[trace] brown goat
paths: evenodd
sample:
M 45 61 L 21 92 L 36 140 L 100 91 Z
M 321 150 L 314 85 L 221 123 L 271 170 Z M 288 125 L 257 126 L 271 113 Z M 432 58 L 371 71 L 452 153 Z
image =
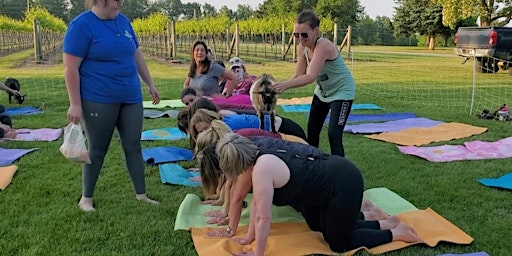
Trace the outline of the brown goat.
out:
M 269 113 L 270 117 L 271 132 L 276 133 L 275 120 L 275 113 L 277 101 L 277 93 L 272 86 L 276 83 L 274 79 L 270 74 L 265 73 L 256 80 L 252 85 L 250 91 L 250 98 L 253 106 L 259 118 L 260 122 L 260 129 L 265 129 L 264 120 L 264 115 Z

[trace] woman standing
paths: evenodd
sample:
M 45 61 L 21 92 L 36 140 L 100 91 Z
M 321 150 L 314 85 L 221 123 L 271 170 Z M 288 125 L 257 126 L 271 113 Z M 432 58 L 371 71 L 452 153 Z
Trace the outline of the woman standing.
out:
M 139 48 L 138 40 L 128 18 L 118 11 L 123 5 L 123 0 L 92 0 L 91 9 L 79 15 L 70 23 L 63 42 L 63 58 L 65 69 L 65 78 L 70 104 L 67 114 L 67 120 L 76 124 L 82 121 L 87 139 L 91 164 L 84 164 L 82 175 L 82 196 L 78 204 L 81 210 L 88 212 L 95 211 L 93 204 L 93 192 L 106 154 L 109 147 L 114 129 L 118 130 L 125 158 L 126 166 L 134 186 L 136 199 L 148 203 L 158 203 L 146 196 L 144 169 L 144 163 L 141 151 L 140 136 L 142 131 L 143 117 L 142 95 L 139 75 L 145 83 L 155 105 L 160 101 L 159 92 L 155 87 L 142 53 Z
M 320 21 L 318 17 L 311 11 L 303 11 L 298 16 L 295 22 L 294 29 L 294 37 L 301 42 L 298 48 L 298 56 L 295 74 L 287 81 L 276 84 L 274 88 L 279 92 L 283 92 L 287 89 L 304 86 L 313 82 L 316 80 L 316 86 L 311 106 L 307 129 L 307 142 L 311 145 L 318 147 L 321 129 L 330 110 L 330 120 L 328 130 L 328 134 L 332 155 L 345 156 L 342 139 L 343 131 L 347 121 L 355 95 L 355 83 L 352 76 L 335 44 L 327 39 L 321 37 L 319 29 Z

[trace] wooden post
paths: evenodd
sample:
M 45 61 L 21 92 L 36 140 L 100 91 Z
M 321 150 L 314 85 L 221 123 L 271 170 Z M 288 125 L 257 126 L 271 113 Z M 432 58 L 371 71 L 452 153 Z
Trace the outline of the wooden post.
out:
M 282 46 L 281 53 L 284 57 L 285 53 L 286 42 L 285 39 L 286 35 L 285 26 L 286 25 L 282 24 Z
M 177 59 L 177 51 L 176 34 L 176 24 L 174 20 L 171 20 L 171 55 L 173 59 Z
M 338 24 L 336 23 L 334 24 L 333 41 L 335 45 L 338 43 L 338 41 L 337 43 L 338 37 Z
M 339 51 L 341 52 L 344 46 L 346 45 L 347 47 L 347 51 L 349 56 L 351 52 L 351 34 L 352 30 L 350 25 L 348 28 L 348 29 L 347 33 L 344 38 L 340 46 Z
M 38 20 L 34 19 L 33 24 L 34 41 L 35 53 L 35 63 L 42 63 L 43 61 L 41 40 L 41 32 L 40 25 Z
M 238 56 L 239 56 L 239 36 L 240 38 L 239 31 L 239 25 L 238 22 L 235 26 L 235 55 Z

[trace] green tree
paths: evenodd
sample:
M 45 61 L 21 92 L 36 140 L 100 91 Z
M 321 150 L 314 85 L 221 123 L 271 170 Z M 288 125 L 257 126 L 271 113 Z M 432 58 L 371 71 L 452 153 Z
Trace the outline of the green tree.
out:
M 251 18 L 254 14 L 254 12 L 250 5 L 246 5 L 238 4 L 237 7 L 237 9 L 234 14 L 236 20 L 245 20 Z
M 260 3 L 258 10 L 256 11 L 256 15 L 258 18 L 262 18 L 270 16 L 281 16 L 286 15 L 290 13 L 297 14 L 303 10 L 308 9 L 313 10 L 317 4 L 318 0 L 265 0 L 261 5 Z
M 85 6 L 85 2 L 82 0 L 70 0 L 70 5 L 68 11 L 68 17 L 69 17 L 68 21 L 69 21 L 84 11 L 89 7 Z
M 65 21 L 69 21 L 70 17 L 69 18 L 68 7 L 68 2 L 65 0 L 36 0 L 31 3 L 31 7 L 35 6 L 39 6 L 47 10 L 54 16 L 60 18 Z
M 202 16 L 201 7 L 199 3 L 187 3 L 182 5 L 182 14 L 184 19 L 200 18 Z
M 394 22 L 395 34 L 398 35 L 410 36 L 412 33 L 416 33 L 420 35 L 426 35 L 428 39 L 428 47 L 431 51 L 435 49 L 435 44 L 436 36 L 440 34 L 446 34 L 449 29 L 442 24 L 442 7 L 439 5 L 434 3 L 429 0 L 396 0 L 398 7 L 395 8 L 396 10 L 394 18 Z
M 443 7 L 443 24 L 452 28 L 455 28 L 458 22 L 467 18 L 474 17 L 480 17 L 481 26 L 487 26 L 491 25 L 502 26 L 510 22 L 512 18 L 512 0 L 432 0 L 434 3 L 439 4 Z
M 216 8 L 212 5 L 207 3 L 205 3 L 202 8 L 203 12 L 203 17 L 213 17 L 217 16 L 217 12 Z
M 27 1 L 17 0 L 0 0 L 0 14 L 4 15 L 11 18 L 19 20 L 22 20 L 24 16 L 24 13 L 27 9 Z
M 334 19 L 340 25 L 345 26 L 354 25 L 362 16 L 364 12 L 364 8 L 360 5 L 359 0 L 318 0 L 315 9 L 316 14 L 321 17 L 330 17 Z
M 150 8 L 148 1 L 149 0 L 123 0 L 123 2 L 122 13 L 126 15 L 130 20 L 133 20 L 137 18 L 142 18 L 147 16 L 151 13 L 148 12 Z
M 152 13 L 156 12 L 160 12 L 164 13 L 170 18 L 174 20 L 178 20 L 183 12 L 183 5 L 181 1 L 179 0 L 157 0 L 151 4 L 150 9 Z
M 234 12 L 225 5 L 221 7 L 219 11 L 219 15 L 222 16 L 228 17 L 230 19 L 234 19 Z

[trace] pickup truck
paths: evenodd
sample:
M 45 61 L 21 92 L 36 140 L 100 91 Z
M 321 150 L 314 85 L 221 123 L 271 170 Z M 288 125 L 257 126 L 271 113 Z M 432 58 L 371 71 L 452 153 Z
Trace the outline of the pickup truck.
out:
M 482 73 L 496 73 L 500 68 L 504 70 L 508 70 L 512 76 L 512 28 L 504 27 L 459 27 L 455 36 L 455 54 L 466 58 L 466 60 L 475 58 L 476 71 Z

